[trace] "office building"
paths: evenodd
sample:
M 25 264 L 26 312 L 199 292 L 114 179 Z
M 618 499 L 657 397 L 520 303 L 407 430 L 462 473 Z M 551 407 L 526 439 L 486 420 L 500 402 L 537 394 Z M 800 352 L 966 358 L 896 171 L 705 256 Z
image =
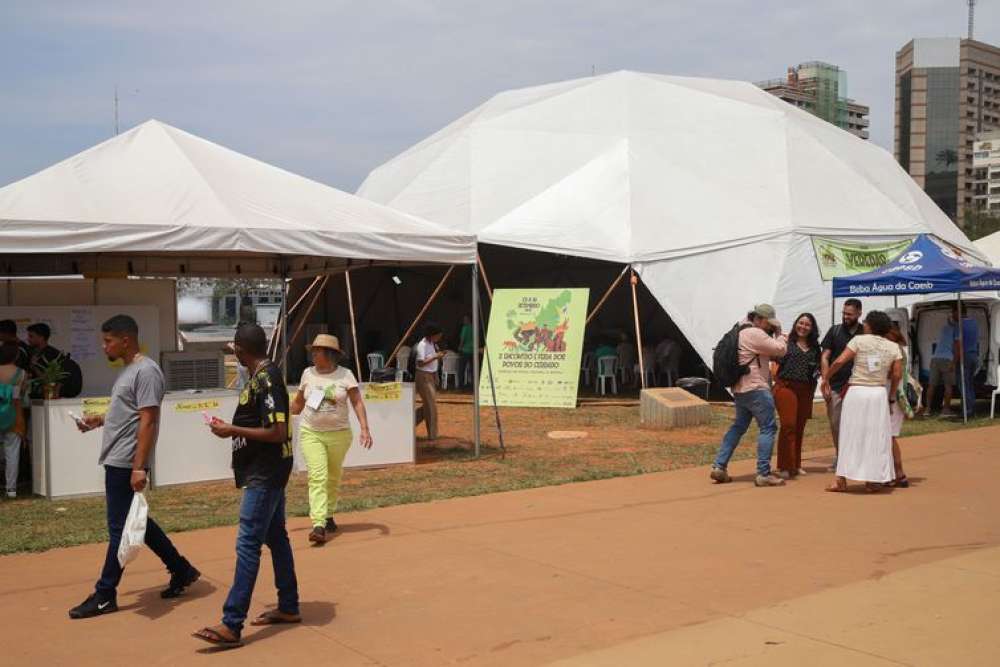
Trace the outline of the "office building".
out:
M 986 133 L 1000 128 L 1000 48 L 970 39 L 950 38 L 914 39 L 896 53 L 895 155 L 899 162 L 947 215 L 961 225 L 967 211 L 974 210 L 976 186 L 973 161 L 974 144 Z
M 756 82 L 757 86 L 795 106 L 803 109 L 863 139 L 869 139 L 869 107 L 847 98 L 847 76 L 845 71 L 834 65 L 815 61 L 801 64 L 795 67 L 789 67 L 785 78 Z
M 979 212 L 985 212 L 991 215 L 1000 216 L 1000 131 L 982 133 L 979 141 L 975 141 L 973 145 L 972 176 L 972 210 Z

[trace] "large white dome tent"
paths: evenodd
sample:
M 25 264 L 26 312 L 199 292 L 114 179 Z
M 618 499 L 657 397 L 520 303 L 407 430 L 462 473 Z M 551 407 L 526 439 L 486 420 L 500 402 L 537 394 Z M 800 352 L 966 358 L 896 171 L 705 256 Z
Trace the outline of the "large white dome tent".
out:
M 463 232 L 476 233 L 479 242 L 630 264 L 702 358 L 708 360 L 718 336 L 755 302 L 772 301 L 786 322 L 802 311 L 814 312 L 824 327 L 831 319 L 831 287 L 822 281 L 812 244 L 812 237 L 861 240 L 901 239 L 927 232 L 975 253 L 969 241 L 884 150 L 796 108 L 746 82 L 679 77 L 623 71 L 605 75 L 504 92 L 372 171 L 358 191 L 359 195 Z

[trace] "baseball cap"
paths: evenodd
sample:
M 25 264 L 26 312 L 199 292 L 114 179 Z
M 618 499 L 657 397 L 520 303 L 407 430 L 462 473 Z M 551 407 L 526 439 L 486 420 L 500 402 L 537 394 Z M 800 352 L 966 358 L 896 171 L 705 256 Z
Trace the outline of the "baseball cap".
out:
M 776 312 L 773 306 L 767 303 L 755 305 L 752 311 L 755 316 L 766 319 L 772 327 L 781 329 L 781 323 L 776 317 Z

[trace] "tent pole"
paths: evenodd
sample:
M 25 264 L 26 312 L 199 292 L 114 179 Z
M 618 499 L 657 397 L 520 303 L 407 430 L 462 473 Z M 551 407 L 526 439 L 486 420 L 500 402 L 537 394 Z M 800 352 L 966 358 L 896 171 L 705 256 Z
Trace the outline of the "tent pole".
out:
M 325 276 L 320 286 L 316 291 L 305 312 L 302 316 L 293 333 L 290 339 L 287 335 L 287 319 L 286 317 L 285 331 L 286 335 L 282 339 L 283 343 L 282 365 L 287 367 L 287 358 L 288 348 L 296 342 L 309 317 L 310 317 L 319 299 L 326 287 L 330 276 Z
M 962 299 L 960 291 L 957 295 L 958 322 L 957 320 L 960 359 L 959 359 L 961 394 L 962 399 L 961 406 L 963 417 L 963 423 L 968 423 L 968 402 L 965 372 L 965 354 L 963 334 L 963 324 Z
M 589 324 L 596 315 L 614 290 L 629 271 L 631 269 L 631 265 L 627 265 L 609 287 L 590 313 L 587 317 L 585 324 Z
M 356 324 L 350 276 L 350 268 L 348 267 L 345 271 L 344 275 L 349 309 L 351 327 L 354 358 L 357 373 L 359 379 L 361 377 L 362 369 L 360 362 Z
M 288 322 L 287 307 L 288 295 L 291 284 L 287 276 L 287 265 L 284 256 L 282 256 L 281 265 L 282 287 L 282 330 L 281 342 L 282 344 L 282 353 L 281 357 L 282 361 L 282 380 L 287 387 L 288 376 L 287 365 L 288 339 Z
M 413 322 L 398 342 L 386 361 L 387 366 L 395 358 L 405 341 L 413 332 L 426 312 L 432 304 L 444 286 L 447 280 L 454 270 L 454 265 L 451 265 L 423 307 L 415 318 Z
M 481 432 L 479 402 L 479 342 L 479 292 L 478 288 L 479 272 L 479 259 L 477 254 L 477 263 L 472 265 L 471 280 L 471 297 L 472 311 L 471 315 L 473 340 L 472 378 L 473 388 L 473 418 L 474 440 L 474 454 L 477 459 L 480 455 L 481 441 Z
M 485 286 L 487 295 L 492 304 L 493 292 L 484 265 L 478 252 L 477 253 L 476 259 L 480 275 Z
M 492 363 L 489 356 L 488 344 L 483 340 L 483 357 L 490 387 L 498 436 L 499 447 L 501 452 L 501 460 L 505 459 L 506 452 L 498 403 L 497 402 L 495 381 L 492 369 Z M 487 330 L 481 307 L 478 311 L 478 321 L 475 323 L 478 330 L 480 326 L 483 332 Z M 478 349 L 477 352 L 477 360 L 478 358 Z
M 894 294 L 894 309 L 898 309 L 898 295 Z
M 313 281 L 303 292 L 292 306 L 286 309 L 283 308 L 279 315 L 279 319 L 277 323 L 268 346 L 268 356 L 274 357 L 277 346 L 279 334 L 283 327 L 285 319 L 296 311 L 298 307 L 305 299 L 316 285 L 317 285 L 324 276 L 316 276 Z
M 637 286 L 638 278 L 634 270 L 629 265 L 633 309 L 639 365 L 641 381 L 641 388 L 646 390 L 645 363 L 643 356 L 643 350 L 637 298 Z

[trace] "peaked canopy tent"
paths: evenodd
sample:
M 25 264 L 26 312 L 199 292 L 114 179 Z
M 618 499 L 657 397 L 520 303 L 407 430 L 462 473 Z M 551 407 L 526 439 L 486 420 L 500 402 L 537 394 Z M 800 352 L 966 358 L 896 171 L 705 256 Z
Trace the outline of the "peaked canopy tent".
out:
M 814 237 L 863 241 L 902 239 L 928 232 L 973 253 L 970 243 L 886 151 L 794 107 L 748 83 L 624 71 L 502 93 L 371 172 L 357 194 L 476 236 L 485 243 L 633 265 L 657 300 L 706 363 L 720 334 L 755 303 L 773 302 L 782 318 L 813 311 L 821 322 L 829 318 L 832 297 L 821 276 L 812 243 Z
M 961 322 L 962 292 L 1000 291 L 1000 269 L 993 268 L 979 258 L 927 235 L 920 235 L 906 250 L 890 263 L 873 271 L 849 277 L 833 278 L 833 293 L 835 297 L 860 297 L 894 295 L 911 295 L 955 293 Z M 960 368 L 962 383 L 963 416 L 967 421 L 967 404 L 965 374 L 965 353 L 960 358 Z M 958 326 L 958 337 L 960 345 L 964 350 L 963 326 Z
M 975 245 L 989 260 L 995 266 L 1000 266 L 1000 231 L 975 241 Z
M 24 179 L 0 188 L 0 277 L 81 275 L 297 278 L 347 272 L 352 265 L 411 264 L 471 265 L 476 288 L 476 246 L 473 234 L 446 228 L 346 193 L 241 154 L 155 120 L 151 120 Z

